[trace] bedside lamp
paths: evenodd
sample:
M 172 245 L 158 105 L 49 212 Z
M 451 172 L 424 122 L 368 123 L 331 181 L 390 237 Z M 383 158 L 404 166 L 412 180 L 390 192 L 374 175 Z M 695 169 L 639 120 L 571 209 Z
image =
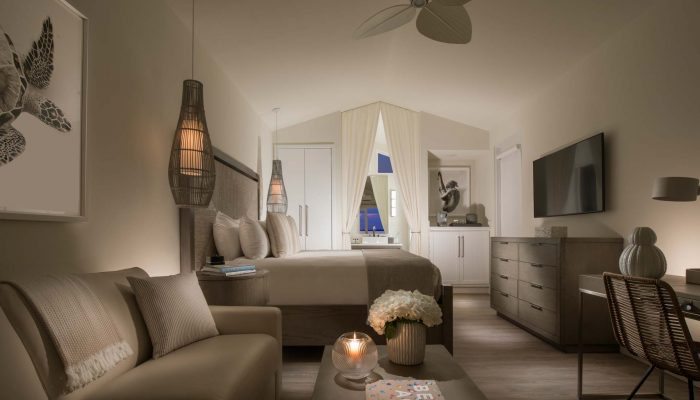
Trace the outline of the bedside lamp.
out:
M 652 193 L 652 198 L 656 200 L 667 201 L 681 202 L 696 201 L 698 196 L 700 193 L 700 180 L 696 178 L 682 177 L 662 177 L 655 180 Z

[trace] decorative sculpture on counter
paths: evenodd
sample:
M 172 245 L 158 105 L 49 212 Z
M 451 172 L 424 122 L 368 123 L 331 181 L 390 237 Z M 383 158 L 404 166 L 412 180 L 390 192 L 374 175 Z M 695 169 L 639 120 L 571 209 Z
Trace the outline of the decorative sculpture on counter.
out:
M 662 251 L 654 245 L 657 239 L 655 232 L 651 228 L 645 227 L 636 227 L 629 239 L 630 243 L 623 251 L 619 260 L 619 267 L 622 274 L 627 275 L 658 279 L 662 277 L 666 271 L 666 260 Z
M 453 180 L 449 181 L 445 186 L 442 176 L 442 172 L 438 172 L 439 187 L 438 188 L 442 202 L 442 210 L 447 213 L 454 211 L 460 203 L 460 194 L 457 182 Z

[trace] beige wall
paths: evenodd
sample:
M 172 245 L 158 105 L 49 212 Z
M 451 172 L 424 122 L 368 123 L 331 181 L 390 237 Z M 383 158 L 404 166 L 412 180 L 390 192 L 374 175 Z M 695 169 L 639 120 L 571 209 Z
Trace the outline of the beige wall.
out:
M 175 17 L 167 1 L 157 0 L 142 1 L 74 0 L 74 5 L 90 19 L 87 163 L 88 221 L 79 223 L 0 221 L 0 278 L 29 273 L 96 271 L 139 266 L 154 274 L 170 274 L 179 272 L 179 248 L 177 211 L 170 193 L 167 180 L 168 157 L 179 110 L 182 80 L 190 77 L 190 28 Z M 269 131 L 219 67 L 205 54 L 197 52 L 195 78 L 203 81 L 208 125 L 215 145 L 254 169 L 269 162 L 258 162 L 258 135 L 269 144 Z
M 658 246 L 666 253 L 670 273 L 683 274 L 686 267 L 700 267 L 700 203 L 669 203 L 653 201 L 650 197 L 653 180 L 659 176 L 700 176 L 700 41 L 700 2 L 692 0 L 679 0 L 659 4 L 619 32 L 572 70 L 560 78 L 493 131 L 495 145 L 513 140 L 521 142 L 523 160 L 522 235 L 533 235 L 535 225 L 568 225 L 570 236 L 628 236 L 635 226 L 651 226 L 659 237 Z M 532 218 L 532 161 L 545 153 L 601 131 L 607 135 L 607 213 L 543 219 Z

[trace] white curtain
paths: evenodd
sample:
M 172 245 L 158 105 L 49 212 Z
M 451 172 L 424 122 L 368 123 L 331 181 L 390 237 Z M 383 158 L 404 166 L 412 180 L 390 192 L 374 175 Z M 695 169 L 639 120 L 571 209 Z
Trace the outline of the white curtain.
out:
M 351 249 L 351 232 L 358 214 L 366 180 L 368 175 L 370 158 L 374 147 L 379 115 L 379 103 L 375 103 L 348 111 L 342 113 L 341 146 L 342 180 L 343 191 L 342 200 L 343 232 L 343 249 Z
M 381 102 L 380 108 L 394 172 L 397 179 L 403 203 L 404 212 L 410 229 L 410 253 L 421 255 L 421 222 L 420 217 L 419 194 L 420 147 L 418 114 L 413 111 Z

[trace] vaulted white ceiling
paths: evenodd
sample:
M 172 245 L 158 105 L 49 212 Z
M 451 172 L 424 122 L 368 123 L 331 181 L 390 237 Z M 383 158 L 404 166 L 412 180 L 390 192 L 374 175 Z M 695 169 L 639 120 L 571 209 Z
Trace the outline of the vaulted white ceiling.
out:
M 435 42 L 419 35 L 413 22 L 389 33 L 361 40 L 352 39 L 353 29 L 371 15 L 382 9 L 409 0 L 199 0 L 196 4 L 196 32 L 199 42 L 220 64 L 261 116 L 270 124 L 273 120 L 272 107 L 281 107 L 280 127 L 288 126 L 326 114 L 381 100 L 416 110 L 428 112 L 487 130 L 571 68 L 652 4 L 656 0 L 473 0 L 466 4 L 473 26 L 472 42 L 466 45 L 452 45 Z M 173 9 L 185 21 L 190 21 L 189 1 L 174 1 Z

